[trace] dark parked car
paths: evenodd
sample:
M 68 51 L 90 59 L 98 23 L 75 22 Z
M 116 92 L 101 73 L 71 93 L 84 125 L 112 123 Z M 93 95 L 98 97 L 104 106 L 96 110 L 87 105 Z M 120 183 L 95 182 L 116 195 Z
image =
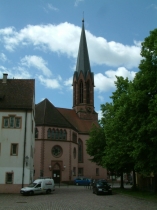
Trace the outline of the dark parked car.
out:
M 74 179 L 74 184 L 77 185 L 89 186 L 91 183 L 91 179 L 78 177 L 79 178 Z
M 95 195 L 102 194 L 110 194 L 111 196 L 112 192 L 111 185 L 105 180 L 98 180 L 94 182 L 93 185 L 93 194 L 97 194 Z

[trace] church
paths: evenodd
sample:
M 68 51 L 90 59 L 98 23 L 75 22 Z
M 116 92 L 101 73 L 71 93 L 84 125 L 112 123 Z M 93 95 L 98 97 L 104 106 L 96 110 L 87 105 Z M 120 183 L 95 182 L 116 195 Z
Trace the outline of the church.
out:
M 90 157 L 86 151 L 86 140 L 88 140 L 90 130 L 93 124 L 98 126 L 98 115 L 95 111 L 94 106 L 94 74 L 91 70 L 84 25 L 84 20 L 82 20 L 82 27 L 76 69 L 73 76 L 73 104 L 72 109 L 62 108 L 55 107 L 48 99 L 45 99 L 36 105 L 35 110 L 35 121 L 36 125 L 35 132 L 35 152 L 34 161 L 35 173 L 34 178 L 45 177 L 52 177 L 56 183 L 62 183 L 60 182 L 71 183 L 76 177 L 84 177 L 94 179 L 107 179 L 107 170 L 90 161 Z

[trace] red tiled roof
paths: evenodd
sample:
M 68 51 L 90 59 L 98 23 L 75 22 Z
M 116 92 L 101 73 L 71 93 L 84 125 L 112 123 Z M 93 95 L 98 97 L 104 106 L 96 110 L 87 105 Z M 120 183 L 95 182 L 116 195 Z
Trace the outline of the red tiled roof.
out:
M 35 93 L 35 80 L 33 79 L 7 79 L 7 81 L 6 83 L 2 83 L 2 81 L 4 80 L 0 79 L 0 109 L 32 109 L 34 93 Z
M 93 121 L 94 120 L 88 120 L 80 119 L 76 113 L 75 110 L 71 109 L 59 108 L 57 108 L 59 111 L 70 123 L 71 124 L 77 129 L 79 133 L 88 134 L 90 130 L 91 129 L 93 124 L 94 124 L 98 125 L 98 121 L 97 120 Z

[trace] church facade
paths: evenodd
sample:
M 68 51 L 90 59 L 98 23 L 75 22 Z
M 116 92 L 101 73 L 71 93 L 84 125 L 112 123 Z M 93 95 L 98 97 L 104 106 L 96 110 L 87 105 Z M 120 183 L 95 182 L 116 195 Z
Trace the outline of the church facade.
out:
M 86 140 L 88 140 L 90 130 L 93 124 L 98 126 L 98 115 L 95 111 L 94 106 L 94 75 L 91 71 L 89 58 L 84 25 L 84 19 L 82 22 L 82 28 L 79 49 L 76 67 L 73 77 L 73 105 L 72 109 L 61 108 L 55 107 L 47 98 L 36 105 L 35 114 L 36 129 L 35 130 L 35 160 L 34 164 L 35 168 L 35 179 L 39 177 L 52 177 L 56 183 L 65 182 L 72 182 L 77 177 L 85 177 L 95 179 L 107 179 L 107 170 L 90 161 L 90 157 L 86 151 Z

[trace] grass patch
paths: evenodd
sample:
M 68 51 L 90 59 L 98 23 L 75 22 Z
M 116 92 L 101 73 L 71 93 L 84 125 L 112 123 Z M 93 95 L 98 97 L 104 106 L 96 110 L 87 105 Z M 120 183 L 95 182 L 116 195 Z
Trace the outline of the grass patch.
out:
M 116 193 L 121 194 L 122 194 L 130 196 L 137 198 L 146 200 L 150 201 L 157 202 L 157 193 L 155 194 L 150 192 L 135 190 L 131 189 L 127 189 L 123 188 L 125 189 L 117 188 L 112 188 L 113 194 L 118 194 Z

